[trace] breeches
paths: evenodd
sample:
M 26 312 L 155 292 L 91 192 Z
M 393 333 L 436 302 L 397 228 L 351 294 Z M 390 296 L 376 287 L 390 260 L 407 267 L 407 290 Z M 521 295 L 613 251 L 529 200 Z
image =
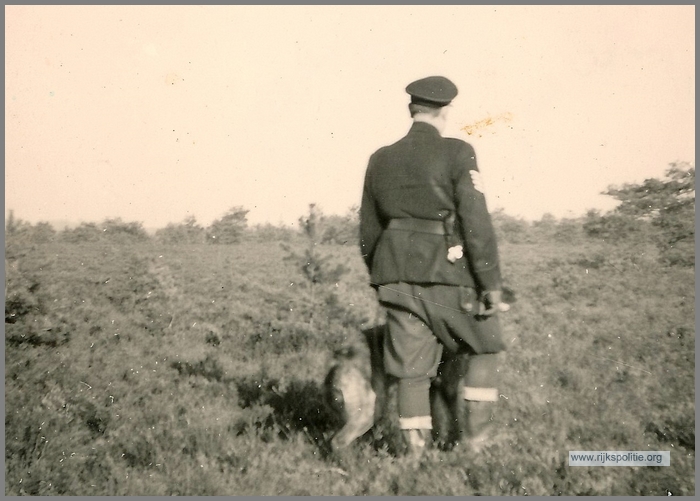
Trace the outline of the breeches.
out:
M 492 316 L 487 318 L 476 316 L 480 305 L 477 292 L 473 288 L 447 285 L 420 285 L 400 282 L 379 286 L 378 299 L 388 310 L 409 312 L 418 317 L 446 348 L 454 352 L 464 352 L 474 354 L 497 353 L 505 350 L 498 317 Z
M 403 283 L 398 283 L 379 287 L 379 302 L 387 308 L 387 319 L 388 335 L 384 340 L 384 360 L 386 372 L 399 379 L 398 392 L 399 413 L 402 420 L 418 418 L 416 428 L 430 428 L 430 405 L 429 392 L 431 379 L 436 377 L 443 349 L 468 353 L 474 355 L 496 353 L 504 349 L 496 317 L 479 323 L 468 310 L 479 311 L 475 291 L 471 296 L 466 288 L 451 286 L 425 286 Z M 468 371 L 475 373 L 492 374 L 495 370 L 493 363 L 488 361 L 489 370 Z M 486 386 L 485 381 L 467 381 L 470 386 Z M 493 356 L 472 357 L 475 362 L 484 357 L 484 362 L 473 365 L 482 365 Z
M 388 333 L 384 338 L 384 359 L 386 372 L 398 378 L 398 409 L 400 418 L 430 417 L 429 391 L 431 378 L 436 377 L 442 353 L 442 346 L 424 322 L 414 314 L 408 311 L 388 309 L 387 314 L 387 321 Z M 414 428 L 430 429 L 433 425 L 429 422 Z

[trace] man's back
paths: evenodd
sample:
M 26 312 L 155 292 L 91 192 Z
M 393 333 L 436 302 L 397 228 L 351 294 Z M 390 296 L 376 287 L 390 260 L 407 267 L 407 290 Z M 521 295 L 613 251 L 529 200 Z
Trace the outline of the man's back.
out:
M 363 252 L 374 283 L 382 284 L 397 282 L 448 284 L 475 287 L 480 277 L 474 277 L 468 261 L 464 256 L 453 263 L 447 260 L 449 242 L 465 243 L 477 270 L 498 267 L 495 237 L 482 195 L 474 186 L 470 172 L 478 173 L 474 152 L 471 146 L 460 140 L 441 137 L 437 129 L 427 123 L 415 122 L 406 136 L 392 145 L 380 149 L 371 157 L 367 171 L 363 200 L 361 233 Z M 388 222 L 395 219 L 446 222 L 442 227 L 438 224 L 432 231 L 417 226 L 394 230 Z
M 398 142 L 377 151 L 369 162 L 370 188 L 378 202 L 377 206 L 382 217 L 386 219 L 411 217 L 423 219 L 443 220 L 447 211 L 454 211 L 453 189 L 456 148 L 450 148 L 452 142 L 441 137 L 436 129 L 428 124 L 418 122 L 413 125 L 407 135 Z

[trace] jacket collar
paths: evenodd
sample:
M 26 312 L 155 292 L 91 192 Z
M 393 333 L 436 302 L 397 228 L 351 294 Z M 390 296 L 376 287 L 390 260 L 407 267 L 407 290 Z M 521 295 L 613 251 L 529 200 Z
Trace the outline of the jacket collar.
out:
M 408 133 L 425 133 L 432 134 L 436 136 L 440 136 L 440 134 L 436 127 L 426 122 L 421 122 L 415 121 L 412 125 Z

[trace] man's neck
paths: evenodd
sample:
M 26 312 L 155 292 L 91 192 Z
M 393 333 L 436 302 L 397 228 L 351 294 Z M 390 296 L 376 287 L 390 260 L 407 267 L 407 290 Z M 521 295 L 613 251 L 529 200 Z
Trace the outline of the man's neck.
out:
M 442 135 L 445 126 L 445 122 L 440 116 L 436 117 L 431 116 L 423 113 L 418 113 L 413 118 L 414 123 L 426 123 L 436 128 L 439 134 Z

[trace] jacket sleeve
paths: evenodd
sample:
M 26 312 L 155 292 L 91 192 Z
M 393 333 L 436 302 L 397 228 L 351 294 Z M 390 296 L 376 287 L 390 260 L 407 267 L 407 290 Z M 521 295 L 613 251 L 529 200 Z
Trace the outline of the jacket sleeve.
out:
M 501 278 L 496 238 L 490 215 L 488 211 L 474 151 L 471 145 L 460 141 L 457 156 L 457 169 L 454 181 L 454 196 L 460 229 L 465 245 L 465 253 L 478 288 L 482 291 L 501 289 Z
M 370 274 L 372 270 L 371 265 L 376 246 L 383 230 L 378 210 L 377 204 L 371 189 L 372 165 L 372 158 L 370 161 L 365 176 L 362 199 L 360 210 L 360 243 L 361 253 Z

